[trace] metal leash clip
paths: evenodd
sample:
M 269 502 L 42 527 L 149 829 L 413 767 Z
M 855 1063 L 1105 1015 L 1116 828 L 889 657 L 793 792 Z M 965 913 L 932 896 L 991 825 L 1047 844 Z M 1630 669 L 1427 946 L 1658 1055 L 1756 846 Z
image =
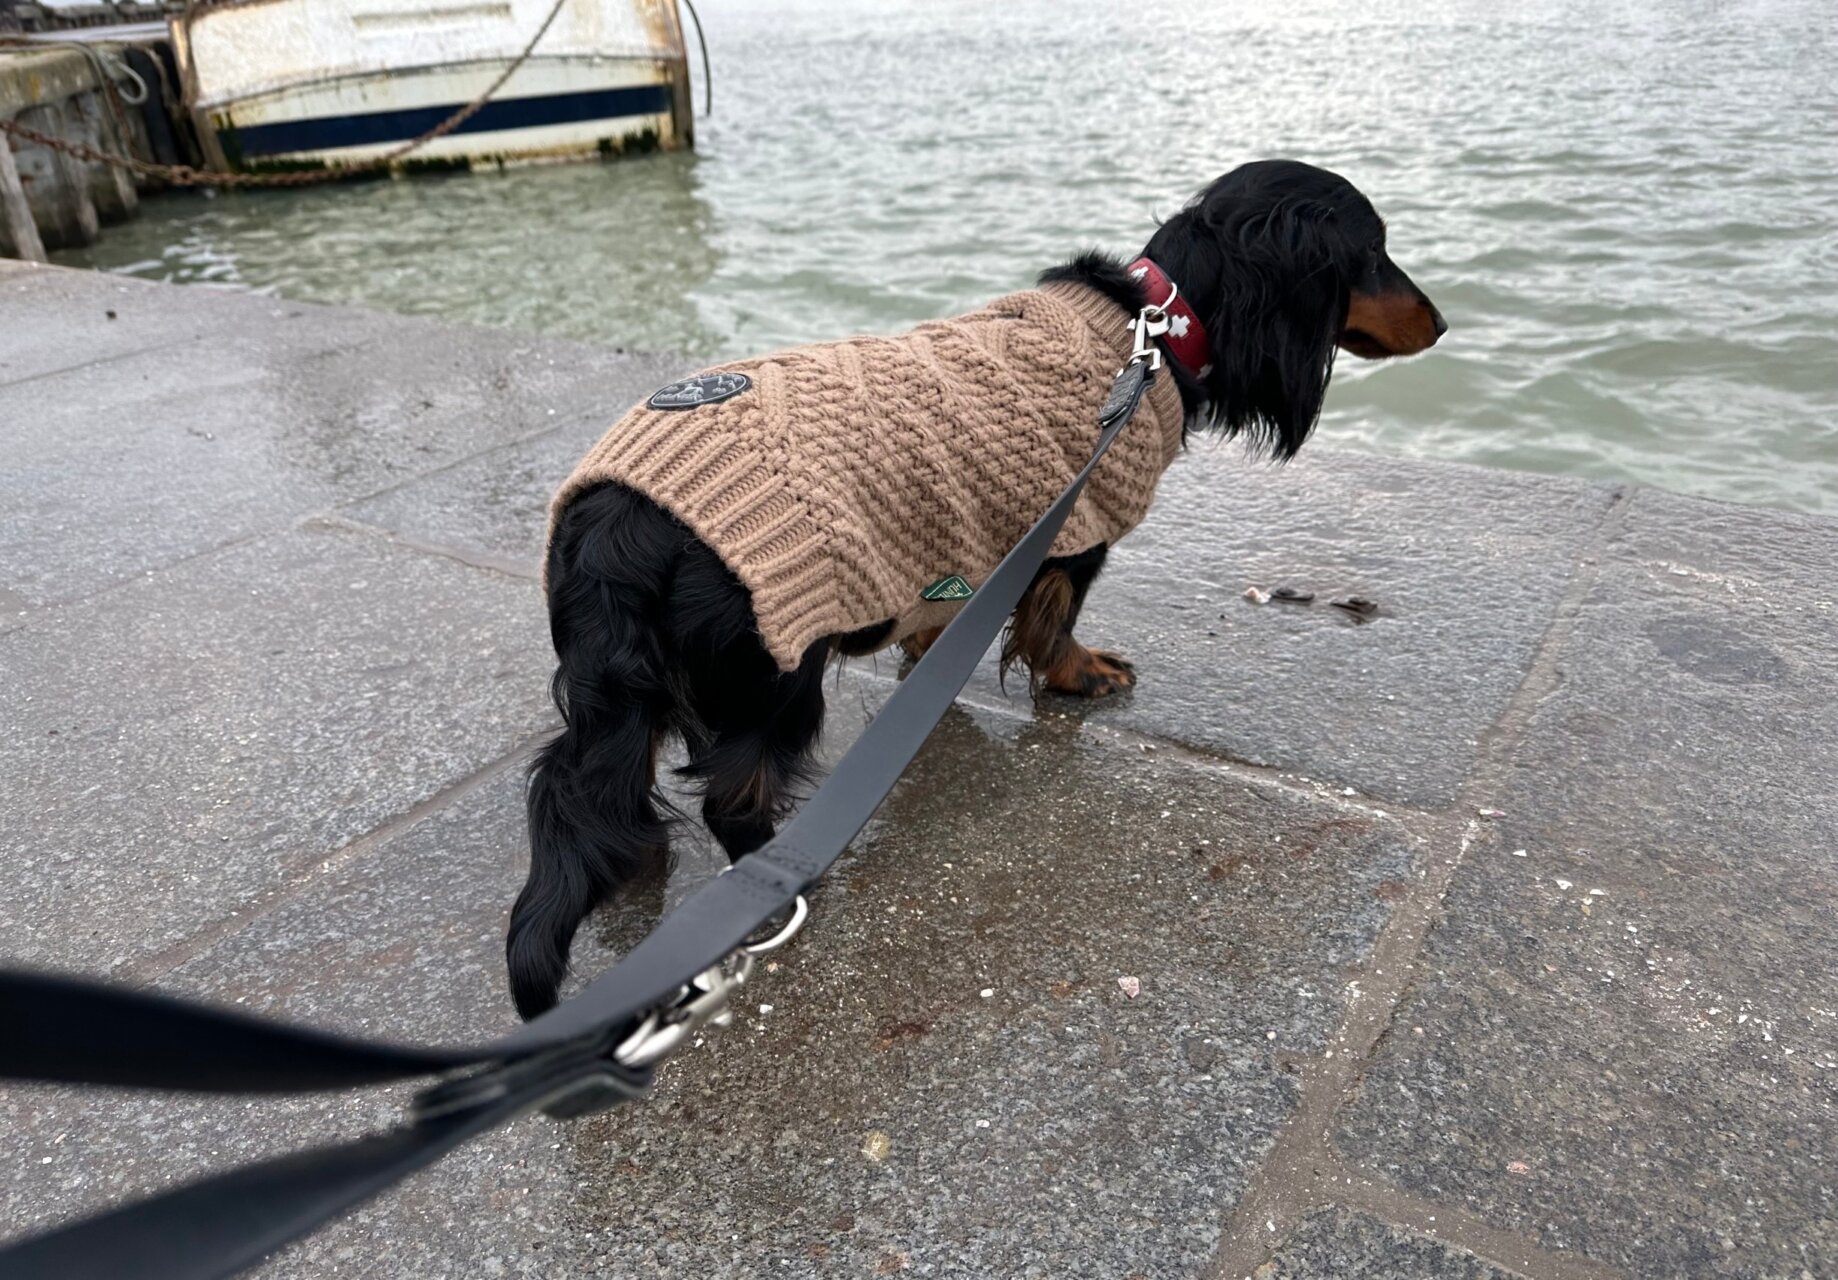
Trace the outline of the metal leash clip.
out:
M 789 921 L 771 936 L 758 942 L 745 943 L 720 962 L 705 970 L 682 988 L 670 1003 L 648 1015 L 635 1031 L 617 1046 L 612 1056 L 624 1066 L 638 1068 L 654 1064 L 676 1050 L 691 1034 L 705 1026 L 726 1027 L 733 1020 L 729 1000 L 751 973 L 756 957 L 781 947 L 802 928 L 809 914 L 808 901 L 798 894 Z
M 1151 370 L 1159 370 L 1162 366 L 1161 349 L 1150 340 L 1168 332 L 1171 326 L 1168 310 L 1178 296 L 1178 287 L 1170 283 L 1170 293 L 1162 303 L 1145 305 L 1129 326 L 1134 334 L 1133 348 L 1127 364 L 1139 364 L 1146 360 Z
M 496 1101 L 512 1091 L 530 1091 L 529 1110 L 540 1110 L 554 1119 L 571 1119 L 642 1097 L 649 1089 L 656 1066 L 705 1026 L 727 1026 L 732 1020 L 731 998 L 750 974 L 757 958 L 782 946 L 801 929 L 810 914 L 807 900 L 800 894 L 786 923 L 766 939 L 744 944 L 684 985 L 615 1044 L 608 1032 L 596 1033 L 523 1059 L 496 1064 L 440 1083 L 416 1096 L 411 1107 L 411 1120 L 422 1121 Z

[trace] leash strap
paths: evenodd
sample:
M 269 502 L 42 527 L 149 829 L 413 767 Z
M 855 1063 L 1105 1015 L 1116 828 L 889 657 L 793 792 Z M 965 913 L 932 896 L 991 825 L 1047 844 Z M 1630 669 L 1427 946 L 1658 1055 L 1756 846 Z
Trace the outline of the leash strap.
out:
M 339 1036 L 169 997 L 60 976 L 0 971 L 0 1078 L 218 1093 L 264 1093 L 345 1088 L 472 1067 L 418 1095 L 407 1123 L 384 1134 L 243 1166 L 0 1248 L 0 1274 L 11 1280 L 58 1280 L 102 1274 L 122 1280 L 215 1280 L 235 1274 L 482 1133 L 537 1109 L 563 1119 L 644 1097 L 658 1062 L 704 1023 L 721 1023 L 728 993 L 744 979 L 753 954 L 788 937 L 802 919 L 802 895 L 830 867 L 873 815 L 952 703 L 1038 571 L 1091 474 L 1135 413 L 1160 361 L 1151 339 L 1167 330 L 1166 314 L 1152 306 L 1137 317 L 1135 348 L 1099 413 L 1099 434 L 1090 460 L 959 612 L 791 822 L 770 842 L 697 890 L 626 956 L 574 997 L 494 1044 L 470 1048 L 420 1048 Z M 789 910 L 798 912 L 776 940 L 748 947 L 747 939 Z

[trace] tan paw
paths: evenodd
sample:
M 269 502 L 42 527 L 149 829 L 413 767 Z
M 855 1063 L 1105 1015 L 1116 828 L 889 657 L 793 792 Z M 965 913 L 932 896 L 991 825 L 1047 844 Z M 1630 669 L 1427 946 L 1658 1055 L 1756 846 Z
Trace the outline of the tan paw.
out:
M 1136 681 L 1132 664 L 1120 655 L 1109 651 L 1085 649 L 1081 647 L 1050 670 L 1043 681 L 1045 687 L 1059 693 L 1088 698 L 1099 698 L 1133 687 Z

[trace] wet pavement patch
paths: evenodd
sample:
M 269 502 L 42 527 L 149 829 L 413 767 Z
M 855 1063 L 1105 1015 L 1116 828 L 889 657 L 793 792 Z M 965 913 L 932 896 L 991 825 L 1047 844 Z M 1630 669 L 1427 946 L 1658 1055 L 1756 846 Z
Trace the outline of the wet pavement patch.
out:
M 8 424 L 7 465 L 0 468 L 0 508 L 14 517 L 0 523 L 0 586 L 37 605 L 74 600 L 215 547 L 286 528 L 306 515 L 367 496 L 602 407 L 609 422 L 664 364 L 492 330 L 462 330 L 418 320 L 203 290 L 164 289 L 65 272 L 34 271 L 0 277 L 0 303 L 45 321 L 43 335 L 58 335 L 61 310 L 39 295 L 92 294 L 98 316 L 103 297 L 132 299 L 90 360 L 72 359 L 85 343 L 46 343 L 38 323 L 9 324 L 8 355 L 0 360 L 0 421 Z
M 892 1263 L 946 1275 L 1020 1274 L 1032 1268 L 1185 1274 L 1205 1265 L 1227 1210 L 1294 1103 L 1290 1056 L 1322 1051 L 1389 909 L 1378 887 L 1413 875 L 1409 842 L 1392 823 L 1093 740 L 1073 723 L 954 712 L 866 835 L 818 892 L 809 929 L 750 984 L 736 1025 L 669 1065 L 652 1102 L 564 1128 L 533 1119 L 493 1136 L 280 1257 L 265 1275 L 314 1277 L 363 1258 L 365 1275 L 473 1274 L 488 1257 L 580 1274 L 754 1275 L 782 1262 L 815 1274 L 866 1275 Z M 446 1042 L 486 1037 L 510 1025 L 498 963 L 504 909 L 521 878 L 520 777 L 509 767 L 436 814 L 316 882 L 170 974 L 163 987 L 363 1034 Z M 9 1202 L 13 1230 L 201 1168 L 392 1120 L 404 1091 L 248 1103 L 14 1089 L 0 1095 L 0 1115 L 43 1177 Z M 590 974 L 610 961 L 604 937 L 638 934 L 663 901 L 634 899 L 586 929 L 576 960 Z M 884 687 L 844 685 L 830 754 L 847 741 Z M 713 863 L 689 840 L 680 880 L 709 875 Z
M 312 527 L 201 557 L 89 600 L 37 615 L 0 639 L 0 718 L 8 727 L 0 739 L 0 845 L 13 885 L 0 904 L 9 960 L 103 970 L 148 956 L 259 901 L 349 842 L 515 748 L 549 721 L 543 690 L 546 645 L 534 584 L 395 548 L 380 538 Z
M 1085 644 L 1119 651 L 1136 665 L 1136 689 L 1078 712 L 1101 722 L 1349 786 L 1374 797 L 1424 807 L 1446 806 L 1474 762 L 1474 744 L 1505 709 L 1551 624 L 1578 561 L 1615 500 L 1615 489 L 1537 477 L 1362 456 L 1351 470 L 1342 456 L 1315 448 L 1282 469 L 1246 463 L 1235 451 L 1197 444 L 1165 474 L 1147 521 L 1118 544 L 1090 595 L 1077 632 Z M 966 696 L 989 702 L 1026 698 L 1025 684 L 1003 689 L 987 662 Z M 1280 585 L 1315 593 L 1312 604 L 1278 602 L 1270 592 Z M 1247 586 L 1266 596 L 1261 606 L 1246 598 Z
M 1422 963 L 1426 974 L 1397 1017 L 1422 1034 L 1390 1036 L 1344 1123 L 1340 1144 L 1362 1164 L 1428 1198 L 1456 1203 L 1555 1249 L 1575 1250 L 1638 1277 L 1838 1274 L 1838 1022 L 1832 958 L 1838 951 L 1838 886 L 1833 880 L 1831 838 L 1838 825 L 1830 778 L 1838 732 L 1838 652 L 1832 644 L 1838 531 L 1803 519 L 1791 541 L 1775 535 L 1784 518 L 1641 493 L 1559 657 L 1567 678 L 1532 718 L 1486 838 L 1458 874 Z
M 819 892 L 811 924 L 732 1029 L 672 1066 L 653 1108 L 586 1124 L 571 1137 L 574 1156 L 599 1171 L 578 1196 L 609 1270 L 625 1275 L 655 1257 L 692 1274 L 749 1274 L 779 1265 L 838 1275 L 871 1274 L 891 1256 L 922 1275 L 1187 1274 L 1204 1265 L 1227 1210 L 1294 1103 L 1286 1058 L 1326 1047 L 1388 907 L 1377 886 L 1413 874 L 1408 842 L 1394 825 L 1094 740 L 1068 721 L 1030 722 L 952 712 L 872 829 Z

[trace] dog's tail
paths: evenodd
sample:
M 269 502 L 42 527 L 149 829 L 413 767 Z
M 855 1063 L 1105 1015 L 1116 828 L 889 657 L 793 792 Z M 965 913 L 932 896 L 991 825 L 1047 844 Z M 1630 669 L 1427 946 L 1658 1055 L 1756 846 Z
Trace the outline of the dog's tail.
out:
M 595 491 L 573 503 L 557 529 L 548 564 L 551 626 L 559 661 L 552 688 L 565 728 L 540 750 L 531 767 L 527 794 L 530 859 L 528 879 L 511 912 L 506 947 L 511 992 L 520 1015 L 529 1019 L 554 1006 L 577 927 L 596 906 L 636 875 L 667 858 L 668 827 L 654 795 L 654 750 L 671 712 L 668 672 L 655 632 L 647 624 L 667 586 L 670 564 L 631 522 L 630 491 L 614 487 Z

